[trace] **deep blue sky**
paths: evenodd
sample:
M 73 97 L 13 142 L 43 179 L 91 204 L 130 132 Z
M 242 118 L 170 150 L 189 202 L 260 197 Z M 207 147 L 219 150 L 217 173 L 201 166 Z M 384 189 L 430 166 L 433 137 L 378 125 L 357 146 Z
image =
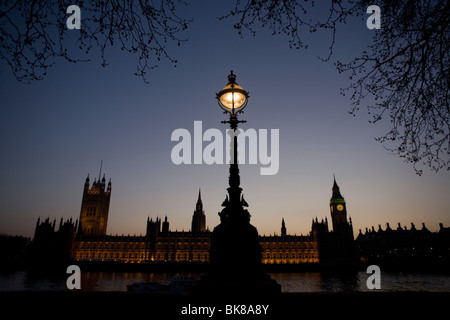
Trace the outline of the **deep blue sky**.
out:
M 227 129 L 220 121 L 226 119 L 217 105 L 215 94 L 225 86 L 230 69 L 236 71 L 238 83 L 250 92 L 250 100 L 243 118 L 249 122 L 241 128 L 280 129 L 280 170 L 275 176 L 262 176 L 258 173 L 261 165 L 241 165 L 241 182 L 254 224 L 261 234 L 280 233 L 281 217 L 285 218 L 288 234 L 308 234 L 312 218 L 330 218 L 329 203 L 334 173 L 345 199 L 356 231 L 388 222 L 394 227 L 414 222 L 418 228 L 424 221 L 430 230 L 437 231 L 439 221 L 450 226 L 450 172 L 442 171 L 437 174 L 426 169 L 423 176 L 417 176 L 411 166 L 387 152 L 373 137 L 383 135 L 389 127 L 386 123 L 371 125 L 366 112 L 362 110 L 356 118 L 349 115 L 350 101 L 339 94 L 339 89 L 348 85 L 347 75 L 338 74 L 332 62 L 322 63 L 316 56 L 326 56 L 330 34 L 322 33 L 307 36 L 310 46 L 307 50 L 291 50 L 286 36 L 272 36 L 271 31 L 258 29 L 255 37 L 247 34 L 241 39 L 233 28 L 234 21 L 216 19 L 233 8 L 233 4 L 219 4 L 208 1 L 195 1 L 184 11 L 195 19 L 185 34 L 190 40 L 180 47 L 170 46 L 170 54 L 179 61 L 177 67 L 164 60 L 149 76 L 150 85 L 133 75 L 138 57 L 124 54 L 114 47 L 107 50 L 108 68 L 101 67 L 98 57 L 93 62 L 72 64 L 59 60 L 44 80 L 29 85 L 18 83 L 2 61 L 0 79 L 1 122 L 0 159 L 0 233 L 19 234 L 32 237 L 37 218 L 78 218 L 84 181 L 88 173 L 93 177 L 97 177 L 101 159 L 107 179 L 112 178 L 112 195 L 108 227 L 109 234 L 144 234 L 147 217 L 168 216 L 171 229 L 188 230 L 200 186 L 208 225 L 211 230 L 220 221 L 217 214 L 225 197 L 228 180 L 228 165 L 173 165 L 170 155 L 175 143 L 169 138 L 176 128 L 186 128 L 193 134 L 194 120 L 203 121 L 203 130 L 210 128 Z M 366 28 L 365 19 L 357 18 L 339 30 L 332 60 L 341 59 L 348 61 L 365 49 L 373 31 Z

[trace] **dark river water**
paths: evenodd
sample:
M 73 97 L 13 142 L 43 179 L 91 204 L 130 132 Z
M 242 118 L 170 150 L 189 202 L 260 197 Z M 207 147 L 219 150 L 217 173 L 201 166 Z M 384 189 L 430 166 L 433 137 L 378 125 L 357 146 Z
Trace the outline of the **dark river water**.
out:
M 362 272 L 346 275 L 333 275 L 316 272 L 305 272 L 301 273 L 272 273 L 271 275 L 282 287 L 282 292 L 337 292 L 350 291 L 357 292 L 370 291 L 367 286 L 368 273 Z M 169 282 L 173 276 L 182 274 L 165 273 L 142 273 L 120 272 L 81 272 L 81 290 L 92 291 L 127 291 L 126 286 L 134 282 L 147 281 Z M 382 272 L 380 281 L 381 287 L 380 291 L 398 292 L 413 291 L 446 292 L 450 292 L 450 275 L 412 273 Z M 23 272 L 15 272 L 11 273 L 0 274 L 0 291 L 47 290 L 67 290 L 66 283 L 67 277 L 59 276 L 38 276 Z M 183 274 L 186 277 L 199 278 L 201 274 Z

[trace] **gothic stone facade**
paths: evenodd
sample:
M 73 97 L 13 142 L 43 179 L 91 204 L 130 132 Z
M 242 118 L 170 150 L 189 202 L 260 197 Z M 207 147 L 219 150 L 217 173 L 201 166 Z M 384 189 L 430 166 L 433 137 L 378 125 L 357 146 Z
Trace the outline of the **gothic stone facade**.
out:
M 209 261 L 210 239 L 211 232 L 206 229 L 205 216 L 200 191 L 192 219 L 191 230 L 187 232 L 171 231 L 167 217 L 162 222 L 160 218 L 152 219 L 148 218 L 145 236 L 115 236 L 106 234 L 106 226 L 112 187 L 111 180 L 106 187 L 105 178 L 94 181 L 91 187 L 88 175 L 83 190 L 83 198 L 80 213 L 79 225 L 74 230 L 67 249 L 72 260 L 85 261 L 111 261 L 129 263 L 142 263 L 168 261 L 187 262 L 205 262 Z M 288 264 L 328 262 L 334 259 L 348 259 L 352 253 L 353 239 L 353 232 L 351 221 L 347 221 L 346 205 L 337 185 L 334 180 L 332 197 L 330 201 L 330 208 L 334 231 L 329 231 L 327 219 L 321 221 L 313 220 L 310 234 L 306 236 L 287 235 L 284 219 L 282 221 L 281 236 L 260 236 L 260 242 L 262 249 L 262 259 L 264 264 Z M 41 233 L 48 229 L 47 225 L 42 225 L 38 223 L 36 227 L 35 239 L 42 238 Z M 64 229 L 64 224 L 59 227 Z

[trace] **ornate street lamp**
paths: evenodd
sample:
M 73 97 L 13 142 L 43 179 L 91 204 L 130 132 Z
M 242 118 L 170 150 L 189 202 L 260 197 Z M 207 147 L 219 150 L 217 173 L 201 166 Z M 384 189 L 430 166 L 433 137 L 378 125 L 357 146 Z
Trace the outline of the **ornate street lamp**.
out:
M 249 206 L 241 194 L 240 180 L 237 156 L 237 133 L 238 135 L 237 127 L 238 123 L 245 123 L 246 121 L 238 119 L 237 115 L 243 111 L 247 105 L 249 94 L 243 88 L 236 83 L 236 77 L 232 70 L 228 78 L 228 83 L 216 96 L 219 105 L 225 114 L 229 114 L 229 120 L 221 122 L 229 124 L 231 129 L 227 132 L 232 136 L 230 152 L 232 156 L 229 171 L 229 187 L 227 188 L 228 194 L 225 200 L 222 204 L 223 208 L 219 214 L 221 223 L 215 227 L 212 236 L 210 260 L 212 273 L 220 274 L 220 277 L 242 278 L 255 277 L 262 274 L 261 253 L 261 249 L 258 238 L 258 233 L 255 227 L 250 224 L 250 213 L 244 208 Z
M 263 269 L 260 243 L 257 229 L 250 224 L 250 213 L 244 208 L 249 206 L 241 194 L 239 171 L 237 158 L 237 124 L 247 122 L 238 119 L 237 115 L 243 112 L 248 103 L 249 93 L 236 83 L 236 77 L 232 70 L 228 78 L 228 83 L 216 96 L 221 109 L 230 116 L 229 120 L 221 122 L 229 124 L 231 129 L 227 132 L 233 136 L 231 152 L 233 161 L 230 165 L 228 194 L 222 204 L 224 208 L 219 212 L 220 224 L 215 227 L 211 235 L 210 258 L 210 271 L 204 275 L 198 285 L 198 290 L 202 289 L 209 292 L 213 288 L 222 294 L 251 293 L 281 293 L 281 288 Z
M 231 154 L 231 160 L 230 169 L 228 194 L 229 194 L 222 205 L 227 208 L 220 214 L 221 220 L 235 221 L 238 220 L 249 220 L 249 215 L 247 210 L 243 210 L 243 206 L 249 206 L 242 197 L 241 199 L 240 177 L 239 175 L 237 146 L 238 144 L 237 136 L 239 132 L 235 132 L 239 123 L 246 123 L 246 120 L 238 120 L 237 114 L 243 113 L 243 111 L 247 105 L 249 96 L 248 92 L 236 83 L 236 76 L 231 69 L 228 79 L 228 83 L 220 92 L 216 94 L 216 98 L 220 107 L 224 112 L 225 114 L 229 114 L 229 121 L 222 121 L 222 122 L 230 125 L 231 130 L 228 133 L 232 136 L 230 152 Z
M 228 83 L 216 96 L 219 105 L 226 115 L 228 112 L 230 115 L 230 121 L 222 121 L 222 123 L 229 123 L 231 128 L 235 130 L 238 123 L 246 123 L 245 119 L 240 121 L 236 118 L 238 113 L 243 113 L 243 111 L 247 105 L 249 96 L 248 92 L 246 91 L 240 86 L 235 82 L 236 77 L 231 69 L 230 75 L 228 77 Z

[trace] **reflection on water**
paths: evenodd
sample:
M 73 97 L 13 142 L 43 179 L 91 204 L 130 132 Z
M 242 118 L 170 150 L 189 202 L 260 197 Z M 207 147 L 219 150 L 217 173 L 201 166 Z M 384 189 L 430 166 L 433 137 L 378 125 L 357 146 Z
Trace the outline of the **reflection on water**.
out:
M 94 272 L 86 272 L 86 274 L 82 274 L 81 280 L 82 286 L 82 290 L 93 291 L 125 291 L 127 290 L 126 286 L 135 282 L 145 281 L 146 282 L 152 282 L 169 283 L 173 276 L 183 276 L 189 278 L 200 278 L 200 274 L 192 274 L 188 273 L 184 274 L 178 273 L 136 273 Z M 85 284 L 83 289 L 83 283 Z
M 326 291 L 330 292 L 349 291 L 363 291 L 365 287 L 365 282 L 368 275 L 363 274 L 364 279 L 360 280 L 360 273 L 337 275 L 326 274 L 318 272 L 309 272 L 307 273 L 290 273 L 272 274 L 272 278 L 282 285 L 282 292 L 319 292 Z
M 364 272 L 359 272 L 352 274 L 344 274 L 340 275 L 314 272 L 308 273 L 294 273 L 272 274 L 272 278 L 282 285 L 282 292 L 334 292 L 355 291 L 359 292 L 370 291 L 367 287 L 366 282 L 369 275 Z M 381 274 L 381 291 L 395 291 L 393 292 L 407 291 L 450 292 L 450 275 L 420 274 L 414 274 L 395 272 L 382 273 Z
M 282 285 L 282 292 L 333 292 L 356 291 L 370 291 L 365 284 L 369 275 L 364 272 L 357 272 L 350 274 L 332 274 L 316 272 L 307 272 L 303 273 L 271 273 L 272 278 Z M 112 272 L 81 272 L 81 290 L 92 291 L 126 291 L 126 285 L 140 281 L 148 281 L 169 282 L 174 275 L 196 278 L 200 278 L 200 274 L 146 273 Z M 450 275 L 420 274 L 398 273 L 393 272 L 385 273 L 381 272 L 381 291 L 415 291 L 450 292 Z M 35 290 L 67 290 L 66 285 L 67 276 L 40 276 L 22 272 L 15 272 L 6 274 L 0 274 L 0 291 Z

